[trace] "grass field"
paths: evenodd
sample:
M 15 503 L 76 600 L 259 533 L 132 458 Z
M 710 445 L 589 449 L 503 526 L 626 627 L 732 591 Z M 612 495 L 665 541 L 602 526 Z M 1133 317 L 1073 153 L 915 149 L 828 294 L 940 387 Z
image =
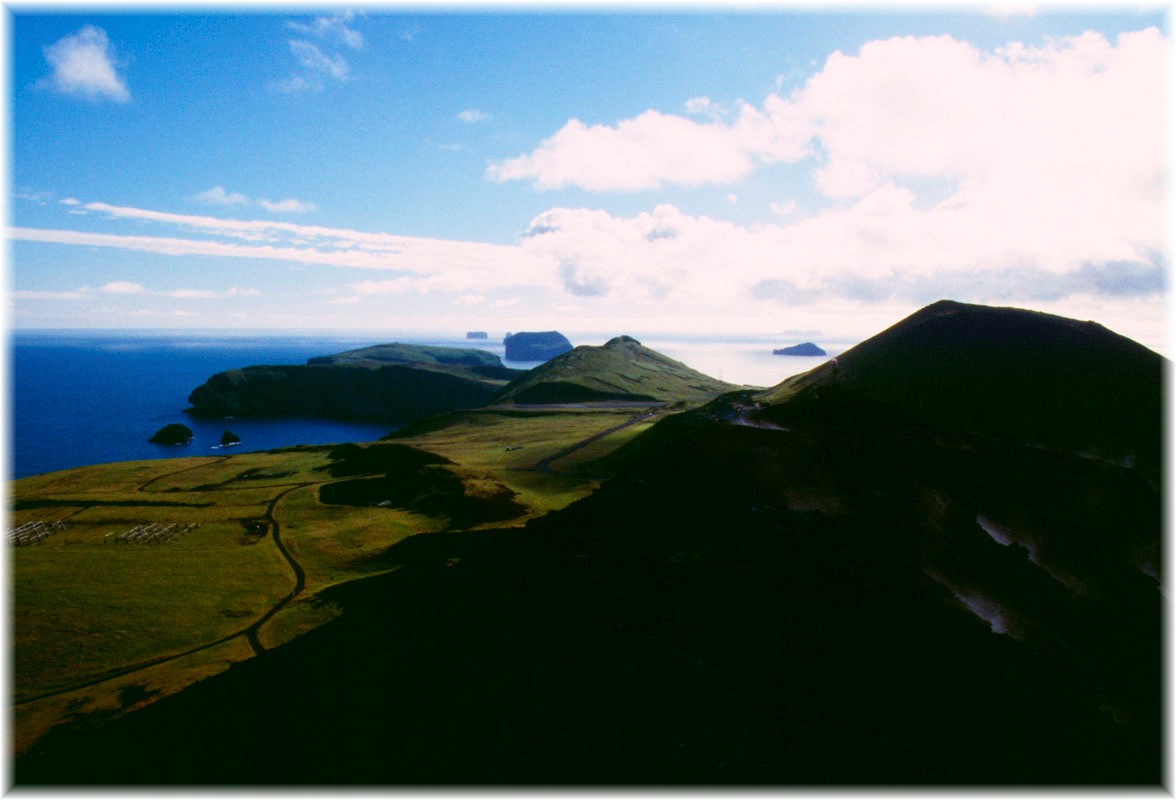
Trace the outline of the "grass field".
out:
M 343 479 L 331 474 L 333 448 L 320 446 L 259 453 L 99 465 L 26 478 L 10 484 L 10 530 L 40 522 L 49 534 L 28 546 L 10 546 L 13 594 L 13 745 L 20 753 L 57 724 L 84 724 L 124 713 L 330 621 L 339 611 L 316 596 L 327 587 L 397 568 L 385 554 L 404 538 L 450 529 L 452 521 L 443 513 L 419 513 L 399 508 L 323 503 L 320 488 Z M 397 438 L 395 443 L 425 450 L 452 461 L 440 468 L 457 477 L 467 499 L 508 493 L 520 507 L 518 515 L 493 525 L 518 525 L 588 495 L 599 483 L 592 464 L 653 423 L 635 419 L 638 409 L 604 407 L 528 411 L 504 409 L 454 413 Z

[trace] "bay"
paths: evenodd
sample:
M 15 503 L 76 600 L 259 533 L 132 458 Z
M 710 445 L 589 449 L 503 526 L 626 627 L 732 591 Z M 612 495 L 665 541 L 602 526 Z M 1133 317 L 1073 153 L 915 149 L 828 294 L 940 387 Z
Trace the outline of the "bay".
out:
M 505 356 L 501 337 L 482 340 L 414 334 L 184 332 L 162 331 L 16 331 L 10 335 L 10 476 L 16 478 L 85 465 L 121 461 L 258 451 L 290 446 L 372 441 L 390 432 L 391 425 L 312 419 L 254 419 L 200 420 L 184 414 L 189 393 L 216 372 L 253 365 L 305 364 L 308 358 L 391 341 L 476 348 Z M 792 374 L 812 368 L 826 359 L 773 356 L 771 348 L 791 343 L 767 338 L 718 340 L 650 336 L 643 343 L 702 372 L 736 384 L 771 386 Z M 163 424 L 182 422 L 194 431 L 194 440 L 187 446 L 164 446 L 147 441 Z M 235 432 L 242 442 L 228 450 L 217 448 L 224 430 Z M 603 344 L 610 336 L 571 336 L 573 344 Z M 531 368 L 535 363 L 504 362 L 515 368 Z M 829 347 L 831 356 L 846 348 Z

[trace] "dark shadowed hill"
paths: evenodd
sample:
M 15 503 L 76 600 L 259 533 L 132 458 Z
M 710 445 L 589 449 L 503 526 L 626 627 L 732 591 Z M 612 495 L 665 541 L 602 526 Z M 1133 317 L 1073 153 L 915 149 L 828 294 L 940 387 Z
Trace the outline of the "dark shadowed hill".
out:
M 704 401 L 737 387 L 709 377 L 642 345 L 633 337 L 619 336 L 600 346 L 581 346 L 556 357 L 518 377 L 499 392 L 492 402 L 523 404 L 571 403 L 601 401 Z
M 1164 360 L 1158 354 L 1093 322 L 1083 322 L 1032 311 L 941 301 L 925 308 L 816 369 L 790 379 L 761 396 L 770 405 L 797 394 L 837 386 L 928 423 L 958 431 L 969 431 L 1128 465 L 1137 464 L 1153 479 L 1160 470 L 1162 437 L 1156 435 L 1163 414 L 1162 395 Z
M 663 785 L 830 787 L 1159 786 L 1162 780 L 1162 496 L 1141 457 L 1134 465 L 1040 443 L 1159 441 L 1158 385 L 1142 365 L 1117 373 L 1124 403 L 1113 416 L 1088 412 L 1083 393 L 1094 371 L 1152 358 L 1110 333 L 1056 318 L 938 303 L 842 357 L 834 377 L 826 366 L 766 393 L 738 392 L 664 420 L 626 446 L 610 465 L 613 475 L 594 495 L 519 529 L 416 535 L 379 556 L 391 573 L 337 587 L 323 597 L 344 610 L 338 620 L 103 728 L 53 731 L 14 766 L 16 784 Z M 1052 404 L 1056 415 L 1088 425 L 1081 433 L 1054 423 L 1039 433 L 1034 410 L 1008 420 L 950 384 L 976 369 L 1007 393 Z M 1084 369 L 1033 372 L 1043 355 Z M 392 449 L 372 455 L 415 464 L 428 458 Z M 990 401 L 1010 411 L 1019 405 L 996 394 Z

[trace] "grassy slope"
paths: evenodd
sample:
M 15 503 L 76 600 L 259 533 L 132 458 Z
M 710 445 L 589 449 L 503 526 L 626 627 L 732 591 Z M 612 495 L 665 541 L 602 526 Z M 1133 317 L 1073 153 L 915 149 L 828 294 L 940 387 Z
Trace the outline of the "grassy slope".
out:
M 67 529 L 31 547 L 11 548 L 14 594 L 14 692 L 17 700 L 76 685 L 126 665 L 189 650 L 242 630 L 291 592 L 294 576 L 267 535 L 249 535 L 244 523 L 263 518 L 272 501 L 284 544 L 306 572 L 305 591 L 260 630 L 260 641 L 268 648 L 290 640 L 334 617 L 338 610 L 317 598 L 325 588 L 397 568 L 387 551 L 408 536 L 445 530 L 447 518 L 387 508 L 328 505 L 319 500 L 319 486 L 340 480 L 328 471 L 330 448 L 318 448 L 93 466 L 26 478 L 10 484 L 14 526 L 34 520 L 65 520 Z M 629 420 L 634 414 L 620 409 L 560 412 L 463 411 L 396 440 L 450 458 L 452 470 L 472 494 L 505 485 L 526 509 L 512 524 L 520 524 L 586 496 L 598 483 L 579 451 L 545 473 L 530 470 L 540 459 Z M 14 732 L 20 750 L 63 721 L 115 714 L 158 695 L 172 693 L 253 653 L 242 636 L 222 646 L 97 685 L 18 706 Z M 172 543 L 156 545 L 114 544 L 106 534 L 142 523 L 199 521 L 200 527 Z M 603 456 L 633 433 L 626 429 L 592 444 L 589 453 Z
M 431 346 L 395 343 L 377 345 L 343 352 L 335 355 L 317 357 L 309 359 L 308 364 L 358 364 L 366 366 L 377 366 L 390 363 L 434 364 L 501 367 L 502 363 L 498 356 L 483 350 L 437 346 Z
M 642 345 L 630 337 L 618 337 L 601 346 L 580 346 L 530 371 L 510 383 L 495 396 L 493 403 L 533 404 L 617 401 L 701 402 L 737 387 L 709 377 Z

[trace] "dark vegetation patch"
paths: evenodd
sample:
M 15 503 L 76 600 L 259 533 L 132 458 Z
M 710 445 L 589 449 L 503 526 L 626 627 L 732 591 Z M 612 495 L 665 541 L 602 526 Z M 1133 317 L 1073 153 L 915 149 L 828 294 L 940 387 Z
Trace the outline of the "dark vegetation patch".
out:
M 329 504 L 364 506 L 380 506 L 407 510 L 431 516 L 448 518 L 450 527 L 461 528 L 483 523 L 513 519 L 526 511 L 525 507 L 513 500 L 517 493 L 501 483 L 480 484 L 477 491 L 471 491 L 458 475 L 441 466 L 427 465 L 415 471 L 404 471 L 373 478 L 361 478 L 326 484 L 320 487 L 320 501 Z
M 335 447 L 327 454 L 332 463 L 320 468 L 335 477 L 384 473 L 390 476 L 412 473 L 428 465 L 448 465 L 454 463 L 442 456 L 414 447 L 398 444 L 376 444 L 365 446 L 346 444 Z
M 379 443 L 365 446 L 350 444 L 341 445 L 328 453 L 332 463 L 323 468 L 334 477 L 369 475 L 383 473 L 380 477 L 371 477 L 325 484 L 319 488 L 320 501 L 329 504 L 363 506 L 380 506 L 407 510 L 432 516 L 449 518 L 451 527 L 457 528 L 515 518 L 526 510 L 514 500 L 515 492 L 499 482 L 478 481 L 476 489 L 471 489 L 461 477 L 445 467 L 454 463 L 442 456 L 411 446 L 392 443 Z

